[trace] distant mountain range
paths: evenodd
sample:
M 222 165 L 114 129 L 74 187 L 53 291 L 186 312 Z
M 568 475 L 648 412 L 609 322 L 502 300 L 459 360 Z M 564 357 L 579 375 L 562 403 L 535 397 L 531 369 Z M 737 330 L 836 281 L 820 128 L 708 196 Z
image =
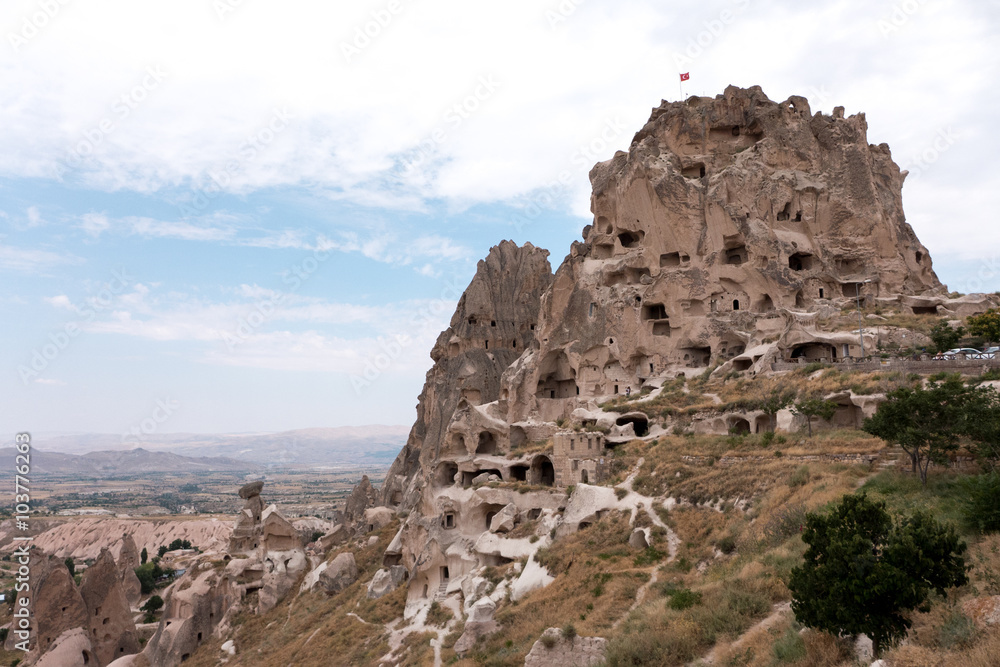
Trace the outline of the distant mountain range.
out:
M 84 466 L 82 470 L 134 472 L 184 470 L 243 470 L 249 467 L 299 465 L 389 464 L 406 442 L 409 426 L 374 425 L 366 426 L 304 429 L 273 433 L 205 434 L 152 434 L 123 441 L 121 434 L 38 434 L 33 436 L 32 447 L 37 453 L 38 466 L 33 458 L 32 468 L 40 472 L 46 465 L 53 472 L 72 466 Z M 14 450 L 0 449 L 1 456 Z
M 102 477 L 133 474 L 174 472 L 229 471 L 241 472 L 259 468 L 257 464 L 224 457 L 191 457 L 165 452 L 154 452 L 140 448 L 124 451 L 109 451 L 93 452 L 82 455 L 68 454 L 32 448 L 30 463 L 32 475 L 54 474 L 59 475 L 69 474 Z M 0 449 L 0 458 L 13 461 L 17 451 L 12 447 Z

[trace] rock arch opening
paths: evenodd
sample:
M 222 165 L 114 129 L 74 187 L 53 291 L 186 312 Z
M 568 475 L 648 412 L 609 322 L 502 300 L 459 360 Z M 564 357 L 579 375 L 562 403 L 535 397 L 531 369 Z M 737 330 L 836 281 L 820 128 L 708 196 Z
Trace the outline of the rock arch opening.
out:
M 555 472 L 553 464 L 549 457 L 544 455 L 540 455 L 533 460 L 531 466 L 531 483 L 544 486 L 554 486 L 555 482 Z
M 616 419 L 616 424 L 622 426 L 631 423 L 637 437 L 644 437 L 648 432 L 648 417 L 642 413 L 629 413 Z

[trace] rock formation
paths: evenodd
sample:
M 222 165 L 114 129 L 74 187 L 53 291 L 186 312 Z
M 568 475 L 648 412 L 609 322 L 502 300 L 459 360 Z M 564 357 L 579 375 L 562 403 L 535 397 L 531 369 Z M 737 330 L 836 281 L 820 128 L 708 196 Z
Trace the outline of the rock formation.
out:
M 564 637 L 559 628 L 548 628 L 534 645 L 525 660 L 525 667 L 587 667 L 593 665 L 603 664 L 606 640 L 599 637 Z
M 260 496 L 263 486 L 263 480 L 245 484 L 239 491 L 239 496 L 245 500 L 244 506 L 234 526 L 229 542 L 229 553 L 248 553 L 257 549 L 260 545 L 260 538 L 261 516 L 264 509 L 263 502 Z
M 141 585 L 135 573 L 135 569 L 140 565 L 140 554 L 135 542 L 130 534 L 125 534 L 122 539 L 122 543 L 117 560 L 121 576 L 122 585 L 126 598 L 131 606 L 136 606 L 141 598 Z
M 411 511 L 408 520 L 385 553 L 383 569 L 369 587 L 369 596 L 376 597 L 392 589 L 401 572 L 417 570 L 416 579 L 410 585 L 410 598 L 425 599 L 455 588 L 463 575 L 484 564 L 521 556 L 498 553 L 495 544 L 483 544 L 483 552 L 470 552 L 466 545 L 489 527 L 494 515 L 510 503 L 507 493 L 481 487 L 473 489 L 473 480 L 485 472 L 509 479 L 511 466 L 503 455 L 512 446 L 510 430 L 504 420 L 500 382 L 503 371 L 526 350 L 535 347 L 541 298 L 552 282 L 547 251 L 506 241 L 491 249 L 458 304 L 449 327 L 439 336 L 430 356 L 434 361 L 418 403 L 418 416 L 407 443 L 391 467 L 382 490 L 382 504 Z M 544 493 L 513 494 L 526 513 L 557 506 L 559 499 Z M 528 438 L 523 432 L 514 444 L 524 444 Z M 542 429 L 542 437 L 555 429 Z
M 101 665 L 106 665 L 118 657 L 137 652 L 139 647 L 130 607 L 121 583 L 121 573 L 109 550 L 103 549 L 97 560 L 84 572 L 80 587 L 80 594 L 86 607 L 89 623 L 90 640 L 93 646 L 93 651 Z
M 936 311 L 945 294 L 932 269 L 930 255 L 904 220 L 901 197 L 903 178 L 886 145 L 868 145 L 865 116 L 811 114 L 807 100 L 794 96 L 781 103 L 771 102 L 757 86 L 746 90 L 730 87 L 719 98 L 691 98 L 683 103 L 663 103 L 632 142 L 628 153 L 620 152 L 591 171 L 593 221 L 557 272 L 540 317 L 539 349 L 525 354 L 503 378 L 509 396 L 507 420 L 512 423 L 537 415 L 546 421 L 564 417 L 589 400 L 639 390 L 649 378 L 697 373 L 717 364 L 734 371 L 758 370 L 779 358 L 835 359 L 861 355 L 858 334 L 820 331 L 816 314 L 832 314 L 857 301 L 908 306 L 914 313 Z
M 61 559 L 43 555 L 37 550 L 32 551 L 30 570 L 32 575 L 33 595 L 29 598 L 32 626 L 32 635 L 35 641 L 31 652 L 31 656 L 44 654 L 66 633 L 74 629 L 89 628 L 89 617 L 87 608 L 67 567 Z M 8 650 L 12 650 L 14 638 L 12 632 L 8 639 Z M 86 631 L 83 637 L 87 644 L 86 651 L 92 651 Z M 73 645 L 79 643 L 74 639 Z
M 591 170 L 593 220 L 553 276 L 544 251 L 503 241 L 481 262 L 446 331 L 437 339 L 414 426 L 381 491 L 380 504 L 408 514 L 383 558 L 384 567 L 369 584 L 370 596 L 392 590 L 391 568 L 405 568 L 409 575 L 408 610 L 423 600 L 461 591 L 471 605 L 466 588 L 481 567 L 529 559 L 510 589 L 514 599 L 552 579 L 530 556 L 554 534 L 564 535 L 594 521 L 610 508 L 626 509 L 610 488 L 589 486 L 608 478 L 612 447 L 650 432 L 650 417 L 643 412 L 606 413 L 599 404 L 629 392 L 654 391 L 679 376 L 770 373 L 773 361 L 838 361 L 862 356 L 858 330 L 828 328 L 844 308 L 857 303 L 914 313 L 969 314 L 994 302 L 981 294 L 952 300 L 933 272 L 930 255 L 904 219 L 901 192 L 904 178 L 885 145 L 868 145 L 865 115 L 813 114 L 803 97 L 773 102 L 758 88 L 728 88 L 721 96 L 660 104 L 628 149 Z M 720 415 L 693 425 L 695 431 L 714 432 L 769 427 L 758 414 Z M 876 397 L 834 396 L 853 423 L 876 408 Z M 650 543 L 647 529 L 632 533 L 634 549 Z M 507 537 L 529 522 L 531 540 Z M 864 332 L 865 353 L 875 348 L 875 334 Z M 561 488 L 578 485 L 569 502 Z M 790 414 L 777 419 L 788 427 Z

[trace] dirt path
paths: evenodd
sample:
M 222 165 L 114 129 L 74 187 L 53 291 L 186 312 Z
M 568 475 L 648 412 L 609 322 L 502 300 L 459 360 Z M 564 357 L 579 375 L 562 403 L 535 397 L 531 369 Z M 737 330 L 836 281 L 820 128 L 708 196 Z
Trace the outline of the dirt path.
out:
M 786 602 L 774 605 L 771 614 L 750 628 L 734 641 L 724 646 L 717 645 L 702 659 L 693 663 L 689 663 L 689 667 L 698 664 L 713 665 L 720 657 L 723 649 L 736 648 L 738 650 L 750 635 L 756 632 L 767 629 L 779 622 L 785 613 L 790 611 L 790 602 Z

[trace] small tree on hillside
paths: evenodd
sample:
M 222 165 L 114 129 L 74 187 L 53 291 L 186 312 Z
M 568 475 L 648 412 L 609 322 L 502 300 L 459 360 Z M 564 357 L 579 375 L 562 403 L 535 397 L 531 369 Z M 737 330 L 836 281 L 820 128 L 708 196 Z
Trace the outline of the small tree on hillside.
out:
M 835 402 L 816 397 L 811 397 L 798 402 L 793 406 L 793 412 L 798 415 L 805 416 L 807 423 L 809 437 L 812 437 L 811 424 L 813 417 L 818 417 L 825 421 L 829 421 L 834 415 L 837 409 L 837 405 Z
M 964 556 L 966 545 L 958 539 L 953 528 L 943 526 L 925 512 L 894 522 L 882 503 L 870 501 L 864 494 L 846 496 L 829 515 L 808 514 L 802 537 L 808 547 L 802 564 L 792 570 L 788 586 L 793 595 L 792 608 L 799 623 L 838 635 L 863 633 L 872 639 L 875 657 L 904 637 L 911 626 L 909 615 L 915 608 L 926 612 L 931 589 L 943 596 L 947 588 L 968 583 Z
M 140 564 L 144 564 L 147 562 L 148 558 L 148 552 L 146 548 L 144 547 L 141 552 L 140 555 Z
M 65 559 L 64 562 L 71 576 L 75 575 L 75 562 L 71 556 Z
M 970 335 L 983 337 L 988 343 L 993 343 L 1000 342 L 1000 311 L 992 308 L 980 314 L 968 317 L 966 321 Z
M 956 373 L 942 381 L 931 381 L 927 388 L 917 388 L 901 387 L 888 393 L 886 401 L 881 404 L 874 415 L 863 422 L 862 430 L 901 447 L 910 455 L 913 473 L 919 473 L 925 487 L 927 482 L 927 470 L 931 461 L 946 465 L 948 453 L 957 450 L 960 436 L 966 431 L 964 413 L 973 393 Z
M 939 353 L 956 347 L 961 339 L 965 334 L 964 328 L 960 326 L 956 328 L 952 328 L 946 320 L 940 320 L 931 330 L 929 335 L 935 346 L 935 352 Z
M 759 408 L 769 417 L 770 431 L 775 431 L 776 427 L 776 414 L 781 410 L 789 406 L 795 399 L 795 392 L 790 390 L 773 389 L 762 397 L 759 403 Z

